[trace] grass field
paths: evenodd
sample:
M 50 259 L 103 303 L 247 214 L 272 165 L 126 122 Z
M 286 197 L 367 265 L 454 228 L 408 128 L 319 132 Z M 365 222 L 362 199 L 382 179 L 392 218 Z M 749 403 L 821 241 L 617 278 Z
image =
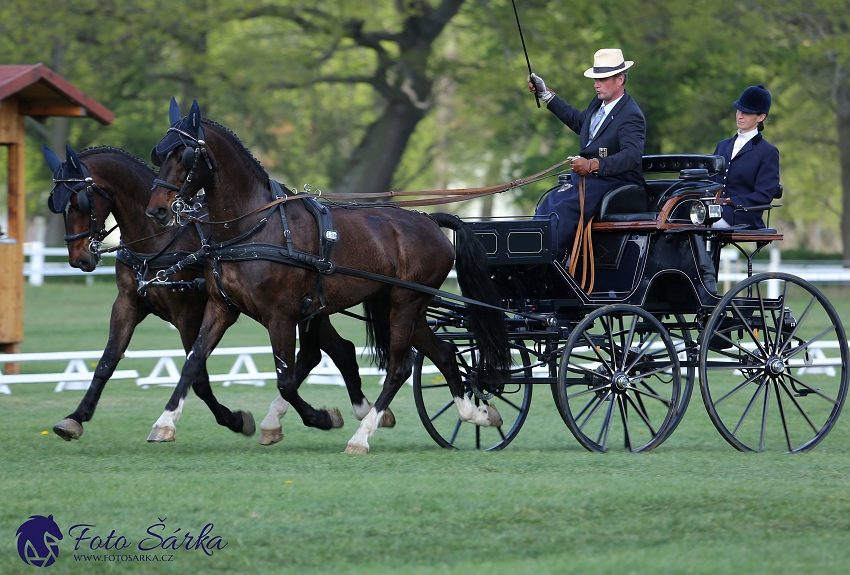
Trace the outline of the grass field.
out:
M 303 394 L 312 404 L 341 407 L 347 426 L 329 433 L 303 427 L 294 412 L 284 419 L 285 440 L 268 448 L 218 427 L 200 400 L 190 395 L 173 444 L 148 444 L 144 440 L 172 390 L 139 390 L 130 382 L 108 384 L 95 416 L 78 442 L 65 443 L 47 429 L 74 409 L 83 392 L 54 393 L 52 384 L 13 386 L 13 395 L 0 398 L 0 574 L 32 573 L 15 552 L 15 530 L 31 515 L 52 515 L 66 535 L 50 573 L 488 573 L 493 574 L 536 573 L 756 574 L 847 573 L 850 562 L 850 417 L 845 414 L 828 438 L 813 452 L 799 455 L 741 454 L 729 447 L 712 427 L 696 391 L 683 423 L 661 447 L 647 454 L 590 454 L 576 443 L 556 412 L 548 387 L 536 386 L 530 417 L 516 440 L 503 452 L 446 451 L 436 447 L 419 422 L 409 387 L 402 390 L 393 405 L 399 425 L 376 432 L 370 455 L 359 457 L 340 453 L 357 426 L 343 388 L 307 385 Z M 53 284 L 27 291 L 25 351 L 100 349 L 104 345 L 114 286 L 99 281 L 95 285 Z M 158 541 L 147 529 L 162 536 L 196 534 L 210 522 L 226 547 L 207 557 L 201 550 L 137 550 L 141 540 Z M 276 389 L 216 385 L 216 394 L 224 404 L 263 416 Z M 131 349 L 179 347 L 177 333 L 153 317 L 139 327 Z M 91 551 L 86 540 L 77 552 L 67 530 L 74 524 L 91 524 L 89 535 L 125 537 L 128 549 Z M 249 320 L 239 320 L 221 345 L 265 345 L 265 332 Z M 74 560 L 81 555 L 173 555 L 171 562 L 112 561 L 95 563 Z M 342 321 L 339 328 L 350 337 L 360 337 L 360 326 Z M 846 297 L 829 295 L 848 318 Z M 378 383 L 370 382 L 366 395 L 377 397 Z

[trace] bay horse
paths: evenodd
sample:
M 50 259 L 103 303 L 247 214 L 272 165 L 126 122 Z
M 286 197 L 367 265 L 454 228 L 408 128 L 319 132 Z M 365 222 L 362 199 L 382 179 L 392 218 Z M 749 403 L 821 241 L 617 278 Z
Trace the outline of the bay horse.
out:
M 306 425 L 326 429 L 334 424 L 327 410 L 317 410 L 301 398 L 294 365 L 295 326 L 306 317 L 321 318 L 364 302 L 380 366 L 387 370 L 383 390 L 345 449 L 346 453 L 368 453 L 369 442 L 394 396 L 412 371 L 411 345 L 431 360 L 446 378 L 461 419 L 479 426 L 501 426 L 501 417 L 493 406 L 474 406 L 466 396 L 452 345 L 438 339 L 428 326 L 425 312 L 434 295 L 415 289 L 417 285 L 435 289 L 443 283 L 455 260 L 455 249 L 440 227 L 447 227 L 456 231 L 458 280 L 464 295 L 492 305 L 501 303 L 488 271 L 483 247 L 459 218 L 449 214 L 428 214 L 384 206 L 333 206 L 312 209 L 330 213 L 333 229 L 321 224 L 318 212 L 310 213 L 305 195 L 277 194 L 267 173 L 234 133 L 211 120 L 203 119 L 196 101 L 187 116 L 174 124 L 152 152 L 152 159 L 162 164 L 146 212 L 160 226 L 174 225 L 173 210 L 203 188 L 214 232 L 207 254 L 206 281 L 212 286 L 203 324 L 183 369 L 179 383 L 157 425 L 173 426 L 173 414 L 199 374 L 199 367 L 241 311 L 268 328 L 281 396 L 292 405 Z M 492 377 L 499 377 L 511 364 L 502 310 L 490 307 L 471 305 L 471 328 L 481 347 L 483 361 Z M 359 270 L 359 277 L 341 270 Z
M 117 297 L 112 308 L 108 341 L 85 396 L 76 410 L 53 427 L 54 432 L 67 441 L 81 438 L 84 423 L 91 420 L 104 387 L 127 348 L 136 326 L 151 313 L 177 327 L 184 348 L 188 354 L 199 332 L 208 298 L 203 282 L 203 264 L 184 268 L 169 285 L 154 288 L 141 295 L 137 289 L 139 281 L 197 251 L 201 244 L 199 230 L 193 226 L 174 228 L 165 233 L 144 215 L 156 174 L 146 163 L 122 149 L 104 146 L 83 150 L 78 154 L 68 145 L 64 162 L 45 144 L 43 148 L 44 157 L 54 176 L 55 186 L 47 202 L 50 211 L 63 214 L 70 265 L 86 272 L 92 272 L 99 262 L 99 248 L 106 234 L 105 221 L 112 212 L 121 231 L 124 247 L 118 254 L 116 265 Z M 302 333 L 321 332 L 322 347 L 340 369 L 346 383 L 356 415 L 363 417 L 371 405 L 362 393 L 354 344 L 340 337 L 329 321 L 300 327 Z M 253 435 L 255 428 L 253 416 L 247 411 L 232 412 L 215 400 L 204 364 L 192 389 L 209 406 L 219 424 L 244 435 Z M 284 438 L 280 421 L 289 406 L 278 394 L 261 426 L 260 444 L 271 445 Z M 298 377 L 305 378 L 322 357 L 316 338 L 307 336 L 297 359 Z M 163 440 L 158 434 L 148 440 Z

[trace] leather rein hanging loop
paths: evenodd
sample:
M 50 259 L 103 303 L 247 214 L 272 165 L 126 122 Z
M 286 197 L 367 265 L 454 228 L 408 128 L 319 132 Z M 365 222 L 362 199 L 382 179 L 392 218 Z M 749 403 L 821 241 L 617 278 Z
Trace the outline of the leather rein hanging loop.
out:
M 593 217 L 590 218 L 585 226 L 584 221 L 585 189 L 585 176 L 580 176 L 578 188 L 580 214 L 573 246 L 571 251 L 568 272 L 571 277 L 575 278 L 575 272 L 580 256 L 582 261 L 582 277 L 580 286 L 584 291 L 585 285 L 589 285 L 584 293 L 590 294 L 594 286 L 595 274 L 595 264 L 591 233 Z M 566 260 L 566 252 L 563 259 Z

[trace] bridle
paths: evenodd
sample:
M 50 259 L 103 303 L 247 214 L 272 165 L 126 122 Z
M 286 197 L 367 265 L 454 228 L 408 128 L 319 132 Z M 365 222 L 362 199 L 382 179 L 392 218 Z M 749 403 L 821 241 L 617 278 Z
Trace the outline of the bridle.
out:
M 189 195 L 187 190 L 193 179 L 200 157 L 204 158 L 206 164 L 210 171 L 214 170 L 213 166 L 206 148 L 205 141 L 175 127 L 170 127 L 166 133 L 174 132 L 191 141 L 195 146 L 186 145 L 181 158 L 181 164 L 188 172 L 182 186 L 178 186 L 157 178 L 154 182 L 151 192 L 160 186 L 177 192 L 175 199 L 170 207 L 176 223 L 180 224 L 180 213 L 187 211 L 192 211 L 196 209 L 190 204 L 195 194 Z M 155 165 L 159 165 L 158 161 L 154 161 Z M 158 156 L 154 155 L 156 160 L 158 160 Z
M 77 206 L 80 212 L 90 214 L 90 225 L 89 230 L 80 233 L 69 235 L 65 234 L 63 238 L 66 244 L 88 236 L 89 240 L 88 251 L 97 257 L 98 263 L 101 259 L 101 249 L 103 240 L 113 231 L 117 228 L 117 224 L 107 231 L 105 227 L 105 217 L 103 223 L 98 230 L 96 207 L 94 199 L 94 192 L 98 193 L 112 203 L 113 199 L 96 184 L 91 177 L 81 178 L 53 179 L 54 184 L 74 184 L 70 187 L 77 195 Z

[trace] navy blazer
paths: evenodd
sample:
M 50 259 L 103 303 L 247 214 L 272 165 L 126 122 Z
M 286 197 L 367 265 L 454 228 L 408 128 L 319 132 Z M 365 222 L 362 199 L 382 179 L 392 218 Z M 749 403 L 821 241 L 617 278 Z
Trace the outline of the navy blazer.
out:
M 762 134 L 758 134 L 743 146 L 733 160 L 731 156 L 736 136 L 718 143 L 714 154 L 724 156 L 726 163 L 725 174 L 717 174 L 712 178 L 716 181 L 724 185 L 724 196 L 730 198 L 735 205 L 749 206 L 770 204 L 774 197 L 779 184 L 779 152 L 777 148 L 764 139 Z M 759 229 L 765 227 L 761 211 L 755 212 L 735 211 L 733 206 L 723 206 L 723 219 L 731 225 L 743 224 L 750 228 Z
M 646 129 L 645 117 L 635 101 L 627 92 L 623 96 L 608 114 L 598 130 L 595 139 L 590 140 L 590 125 L 593 117 L 602 105 L 602 101 L 596 96 L 584 111 L 580 111 L 564 101 L 556 95 L 548 104 L 548 109 L 556 115 L 563 123 L 580 136 L 580 155 L 588 159 L 599 158 L 599 174 L 586 177 L 586 208 L 591 214 L 595 212 L 604 193 L 614 188 L 629 184 L 645 187 L 642 172 L 642 159 L 644 148 Z M 578 183 L 578 176 L 573 173 L 572 181 Z

